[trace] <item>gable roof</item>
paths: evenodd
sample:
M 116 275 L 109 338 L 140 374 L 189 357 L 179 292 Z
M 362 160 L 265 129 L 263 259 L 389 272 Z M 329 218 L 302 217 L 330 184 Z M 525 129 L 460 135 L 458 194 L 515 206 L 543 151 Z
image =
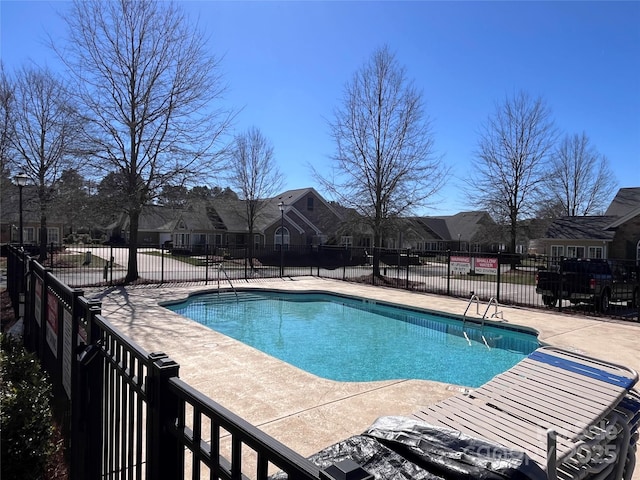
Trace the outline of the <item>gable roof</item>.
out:
M 162 206 L 152 205 L 148 205 L 143 207 L 142 211 L 139 217 L 139 230 L 144 231 L 172 231 L 175 225 L 175 223 L 180 214 L 180 210 Z M 129 216 L 127 215 L 125 220 L 123 223 L 123 228 L 128 228 L 129 224 Z
M 553 221 L 547 230 L 545 238 L 549 239 L 568 240 L 578 239 L 583 240 L 613 240 L 615 232 L 611 230 L 605 230 L 616 218 L 609 216 L 584 216 L 582 217 L 561 217 Z
M 618 192 L 605 212 L 605 216 L 618 217 L 623 217 L 640 207 L 640 187 L 631 187 L 629 188 L 621 188 Z
M 486 223 L 494 223 L 486 211 L 467 211 L 448 216 L 420 217 L 417 219 L 425 228 L 431 232 L 438 238 L 444 241 L 449 241 L 458 240 L 458 234 L 464 241 L 472 241 Z
M 302 198 L 310 193 L 312 193 L 317 198 L 335 215 L 340 218 L 342 218 L 342 214 L 337 210 L 333 204 L 329 202 L 312 187 L 308 187 L 299 189 L 289 190 L 282 193 L 273 198 L 273 200 L 277 200 L 276 207 L 279 202 L 283 202 L 285 205 L 294 204 Z

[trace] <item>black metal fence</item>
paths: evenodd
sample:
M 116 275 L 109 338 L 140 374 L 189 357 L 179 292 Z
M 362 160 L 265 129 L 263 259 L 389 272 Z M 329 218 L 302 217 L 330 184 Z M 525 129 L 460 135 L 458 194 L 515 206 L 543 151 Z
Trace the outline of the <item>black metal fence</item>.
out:
M 314 464 L 191 387 L 179 378 L 179 365 L 162 353 L 148 353 L 118 331 L 101 313 L 101 305 L 84 297 L 83 291 L 67 286 L 49 270 L 18 249 L 10 248 L 8 255 L 8 290 L 19 303 L 24 299 L 24 344 L 30 350 L 37 353 L 53 384 L 55 414 L 61 421 L 70 449 L 71 479 L 201 479 L 264 479 L 278 471 L 285 472 L 290 480 L 333 479 L 330 473 L 318 469 Z
M 579 314 L 604 315 L 631 320 L 638 319 L 640 280 L 638 267 L 622 261 L 611 261 L 612 265 L 624 267 L 630 273 L 627 277 L 610 280 L 617 285 L 628 284 L 632 290 L 624 300 L 611 302 L 603 312 L 600 290 L 596 293 L 598 298 L 585 298 L 578 302 L 567 299 L 551 301 L 549 297 L 536 291 L 538 274 L 559 269 L 562 259 L 543 256 L 531 257 L 497 253 L 478 253 L 447 251 L 415 251 L 333 246 L 285 246 L 284 250 L 269 248 L 226 248 L 203 245 L 195 252 L 163 248 L 141 247 L 137 251 L 138 283 L 202 282 L 209 284 L 231 280 L 304 276 L 313 276 L 406 289 L 418 292 L 439 294 L 468 299 L 473 294 L 483 301 L 488 301 L 492 298 L 504 305 L 551 308 Z M 123 282 L 128 268 L 129 248 L 118 246 L 67 245 L 64 249 L 52 251 L 45 263 L 55 275 L 69 285 L 79 287 L 119 284 Z M 380 275 L 373 275 L 374 254 L 380 260 Z

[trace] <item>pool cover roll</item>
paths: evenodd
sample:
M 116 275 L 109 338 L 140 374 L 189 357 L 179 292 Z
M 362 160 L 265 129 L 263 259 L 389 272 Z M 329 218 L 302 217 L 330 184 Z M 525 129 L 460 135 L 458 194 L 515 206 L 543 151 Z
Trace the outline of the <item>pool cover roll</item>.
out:
M 523 452 L 515 451 L 484 440 L 467 436 L 457 431 L 434 426 L 409 417 L 395 416 L 379 417 L 363 434 L 354 436 L 328 447 L 308 458 L 321 469 L 350 458 L 378 480 L 404 480 L 409 479 L 420 480 L 453 479 L 458 480 L 483 479 L 546 480 L 546 473 Z M 283 480 L 287 475 L 280 474 L 273 477 L 274 480 Z

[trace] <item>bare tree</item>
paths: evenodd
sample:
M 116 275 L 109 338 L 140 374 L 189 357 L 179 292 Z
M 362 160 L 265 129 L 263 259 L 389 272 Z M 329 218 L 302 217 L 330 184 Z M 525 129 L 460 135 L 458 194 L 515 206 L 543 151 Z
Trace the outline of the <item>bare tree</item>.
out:
M 583 132 L 582 134 L 566 135 L 560 143 L 552 158 L 550 172 L 545 182 L 551 201 L 562 205 L 562 214 L 568 216 L 582 216 L 600 214 L 605 211 L 617 187 L 616 181 L 605 156 L 599 153 L 591 143 L 587 135 Z
M 86 129 L 92 140 L 96 167 L 121 173 L 125 179 L 123 195 L 130 220 L 128 269 L 125 281 L 132 282 L 138 278 L 137 254 L 139 217 L 143 206 L 151 202 L 164 186 L 181 185 L 216 171 L 217 147 L 231 119 L 231 114 L 214 106 L 224 92 L 218 59 L 208 53 L 205 36 L 189 23 L 180 7 L 173 2 L 109 0 L 76 0 L 66 20 L 70 39 L 68 52 L 59 52 L 78 82 L 78 95 L 87 112 Z
M 0 173 L 8 173 L 9 163 L 9 153 L 11 146 L 12 131 L 11 112 L 14 101 L 14 87 L 5 72 L 4 64 L 0 61 Z
M 335 111 L 333 121 L 330 126 L 337 148 L 334 158 L 336 179 L 323 178 L 316 171 L 316 176 L 326 189 L 343 206 L 355 209 L 367 222 L 373 234 L 374 244 L 374 274 L 380 276 L 378 248 L 382 246 L 384 234 L 390 219 L 412 211 L 417 207 L 426 205 L 430 197 L 440 189 L 444 182 L 446 171 L 440 160 L 434 157 L 434 142 L 429 119 L 424 110 L 422 95 L 407 78 L 405 70 L 386 46 L 376 50 L 367 62 L 356 72 L 351 80 L 345 87 L 342 103 Z
M 45 260 L 47 252 L 47 219 L 57 183 L 63 171 L 68 168 L 72 168 L 77 161 L 78 148 L 80 137 L 80 120 L 73 105 L 73 99 L 65 85 L 46 68 L 26 67 L 17 73 L 15 83 L 15 101 L 11 115 L 13 128 L 12 137 L 12 150 L 16 156 L 13 160 L 17 168 L 26 174 L 35 188 L 40 219 L 40 260 Z
M 234 146 L 231 152 L 230 163 L 231 183 L 240 193 L 240 199 L 244 201 L 244 209 L 242 213 L 247 223 L 249 242 L 248 240 L 250 264 L 253 269 L 253 235 L 256 223 L 270 198 L 274 196 L 281 190 L 283 183 L 283 177 L 275 162 L 273 145 L 261 132 L 258 128 L 253 127 L 235 137 Z
M 556 139 L 556 132 L 549 109 L 541 98 L 533 98 L 522 91 L 511 97 L 507 97 L 502 104 L 496 104 L 495 111 L 482 126 L 472 175 L 468 183 L 474 193 L 472 197 L 475 205 L 480 205 L 492 214 L 497 221 L 507 225 L 510 239 L 510 252 L 515 253 L 518 227 L 518 222 L 522 219 L 533 215 L 536 208 L 541 186 Z

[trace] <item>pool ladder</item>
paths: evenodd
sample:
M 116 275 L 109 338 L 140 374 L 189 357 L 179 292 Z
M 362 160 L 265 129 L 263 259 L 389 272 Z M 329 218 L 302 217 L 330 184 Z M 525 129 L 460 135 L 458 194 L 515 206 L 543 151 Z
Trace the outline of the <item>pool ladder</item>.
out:
M 237 301 L 238 299 L 238 294 L 232 282 L 225 269 L 224 268 L 222 263 L 218 263 L 218 280 L 217 284 L 218 286 L 218 295 L 220 291 L 220 271 L 221 273 L 221 270 L 234 293 Z
M 490 348 L 483 332 L 485 321 L 490 308 L 493 305 L 495 309 L 489 318 L 491 319 L 499 317 L 502 321 L 505 321 L 503 317 L 503 311 L 498 311 L 499 303 L 495 297 L 491 297 L 482 316 L 481 325 L 481 335 L 483 342 L 487 348 Z M 471 341 L 464 328 L 465 326 L 468 311 L 474 301 L 476 304 L 476 314 L 480 316 L 480 298 L 471 291 L 471 296 L 463 315 L 463 334 L 469 345 L 471 345 Z

